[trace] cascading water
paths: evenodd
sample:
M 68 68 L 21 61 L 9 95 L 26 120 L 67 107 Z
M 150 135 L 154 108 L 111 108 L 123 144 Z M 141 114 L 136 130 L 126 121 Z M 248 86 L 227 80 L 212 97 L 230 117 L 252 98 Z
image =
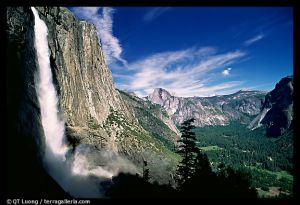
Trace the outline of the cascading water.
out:
M 64 141 L 64 134 L 65 128 L 64 121 L 59 118 L 58 103 L 58 99 L 56 91 L 53 82 L 49 58 L 50 56 L 48 45 L 47 35 L 48 33 L 46 24 L 40 19 L 37 12 L 35 8 L 31 7 L 34 14 L 35 20 L 34 31 L 35 29 L 35 44 L 38 62 L 39 72 L 37 84 L 37 89 L 39 104 L 40 104 L 42 125 L 44 130 L 46 145 L 47 153 L 51 152 L 56 155 L 63 157 L 66 153 L 68 149 Z
M 40 19 L 37 10 L 33 7 L 31 7 L 35 21 L 34 29 L 36 54 L 37 54 L 38 74 L 35 79 L 36 83 L 36 89 L 41 111 L 41 119 L 44 132 L 46 149 L 44 161 L 45 167 L 48 173 L 62 186 L 64 190 L 77 197 L 101 197 L 101 190 L 98 184 L 101 177 L 106 179 L 110 178 L 114 175 L 100 167 L 93 168 L 82 153 L 82 149 L 76 149 L 75 156 L 70 152 L 65 141 L 65 128 L 64 121 L 60 119 L 58 105 L 58 97 L 53 82 L 49 58 L 50 56 L 47 37 L 48 33 L 47 27 L 44 21 Z M 97 176 L 97 179 L 90 177 L 90 175 Z M 88 148 L 84 147 L 85 152 Z

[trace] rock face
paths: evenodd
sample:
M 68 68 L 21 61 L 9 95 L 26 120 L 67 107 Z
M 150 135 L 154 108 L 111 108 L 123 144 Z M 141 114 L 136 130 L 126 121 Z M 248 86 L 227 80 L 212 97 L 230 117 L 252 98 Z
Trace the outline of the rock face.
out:
M 241 120 L 242 123 L 249 123 L 251 118 L 257 115 L 260 111 L 263 101 L 264 97 L 266 93 L 258 91 L 239 91 L 233 94 L 229 95 L 218 96 L 210 97 L 192 97 L 186 98 L 171 96 L 169 92 L 161 88 L 158 88 L 147 98 L 154 103 L 161 105 L 167 112 L 174 122 L 178 124 L 182 123 L 186 119 L 191 118 L 195 118 L 195 126 L 216 125 L 223 125 L 227 124 L 232 120 Z
M 51 59 L 54 76 L 56 76 L 56 83 L 59 96 L 61 109 L 63 112 L 65 120 L 69 129 L 87 128 L 92 124 L 102 126 L 112 110 L 120 112 L 125 116 L 127 120 L 133 123 L 135 119 L 132 110 L 125 104 L 116 90 L 113 84 L 111 73 L 106 64 L 103 53 L 100 46 L 95 27 L 93 25 L 83 21 L 78 21 L 70 11 L 65 8 L 53 7 L 55 8 L 37 8 L 41 17 L 47 25 L 48 29 L 48 40 L 51 53 Z M 107 140 L 107 146 L 117 151 L 117 147 L 109 139 L 105 131 L 99 131 L 98 135 Z M 85 143 L 95 143 L 95 139 L 85 138 Z M 85 135 L 92 135 L 96 132 L 90 132 Z M 97 143 L 105 143 L 103 140 Z M 80 129 L 83 131 L 87 129 Z
M 293 91 L 294 93 L 293 84 L 293 76 L 288 76 L 283 78 L 278 82 L 273 90 L 266 95 L 265 100 L 260 113 L 258 117 L 252 121 L 249 127 L 252 129 L 254 129 L 262 125 L 266 127 L 266 132 L 267 136 L 273 137 L 277 137 L 283 134 L 287 129 L 291 128 L 293 120 Z
M 74 147 L 81 144 L 91 145 L 102 151 L 114 152 L 132 161 L 141 172 L 143 160 L 147 160 L 154 180 L 164 183 L 168 183 L 174 170 L 177 160 L 177 156 L 169 150 L 157 139 L 141 126 L 135 116 L 134 108 L 124 100 L 114 86 L 111 73 L 106 64 L 95 27 L 91 24 L 83 21 L 78 21 L 68 9 L 59 7 L 36 7 L 40 17 L 46 24 L 48 28 L 48 41 L 51 54 L 50 58 L 53 78 L 59 98 L 60 113 L 66 124 L 66 136 L 70 145 Z M 30 8 L 9 8 L 7 14 L 8 34 L 10 41 L 10 49 L 8 53 L 12 57 L 8 59 L 12 68 L 11 72 L 16 74 L 18 85 L 9 84 L 13 88 L 17 88 L 11 96 L 12 100 L 19 106 L 15 113 L 20 116 L 17 123 L 13 120 L 12 124 L 17 124 L 21 133 L 26 133 L 36 139 L 38 149 L 43 151 L 43 131 L 40 120 L 40 110 L 36 95 L 34 76 L 37 70 L 36 65 L 36 55 L 33 40 L 34 36 L 33 31 L 34 19 Z M 158 169 L 167 169 L 163 173 Z M 158 168 L 157 163 L 163 165 Z M 11 110 L 16 108 L 11 106 Z
M 135 112 L 135 115 L 139 122 L 145 130 L 149 131 L 155 137 L 157 137 L 163 141 L 168 140 L 169 144 L 175 145 L 179 139 L 180 132 L 179 131 L 165 110 L 161 106 L 151 103 L 151 101 L 142 99 L 138 97 L 133 94 L 128 93 L 124 91 L 119 91 L 122 97 L 128 104 L 132 106 Z
M 69 125 L 85 126 L 88 118 L 88 113 L 97 123 L 102 124 L 108 116 L 111 109 L 120 111 L 129 119 L 133 119 L 132 111 L 127 107 L 114 87 L 111 73 L 106 64 L 103 53 L 100 46 L 98 37 L 95 26 L 84 21 L 78 21 L 70 11 L 65 8 L 58 7 L 49 9 L 45 8 L 37 8 L 41 14 L 41 18 L 45 21 L 48 27 L 49 33 L 48 39 L 54 68 L 53 68 L 58 81 L 58 85 L 60 96 L 61 106 L 66 116 L 65 117 Z

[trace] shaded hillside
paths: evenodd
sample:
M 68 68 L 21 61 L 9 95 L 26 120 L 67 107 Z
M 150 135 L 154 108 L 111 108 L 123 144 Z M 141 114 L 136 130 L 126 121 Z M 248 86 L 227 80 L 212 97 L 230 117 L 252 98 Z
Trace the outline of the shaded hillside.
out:
M 273 137 L 277 137 L 281 135 L 288 129 L 292 129 L 293 119 L 293 97 L 294 93 L 293 82 L 293 76 L 288 76 L 283 78 L 276 84 L 275 88 L 266 95 L 265 100 L 260 113 L 251 123 L 249 127 L 252 129 L 262 126 L 266 127 L 266 132 L 267 136 Z
M 122 97 L 126 102 L 132 106 L 135 112 L 137 119 L 144 129 L 151 133 L 151 135 L 159 140 L 167 147 L 172 150 L 173 150 L 176 143 L 179 138 L 179 132 L 174 124 L 166 112 L 161 106 L 154 104 L 147 100 L 144 100 L 128 93 L 119 90 Z

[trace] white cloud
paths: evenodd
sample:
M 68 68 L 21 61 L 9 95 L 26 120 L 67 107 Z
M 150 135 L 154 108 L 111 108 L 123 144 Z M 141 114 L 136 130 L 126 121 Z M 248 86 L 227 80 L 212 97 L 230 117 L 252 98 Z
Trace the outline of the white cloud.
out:
M 226 76 L 230 75 L 231 68 L 228 68 L 224 70 L 223 69 L 222 73 L 225 77 Z
M 123 78 L 122 88 L 131 90 L 143 96 L 150 94 L 154 88 L 161 87 L 167 89 L 168 91 L 176 93 L 176 95 L 185 97 L 190 96 L 208 96 L 214 93 L 224 92 L 238 86 L 243 83 L 239 81 L 225 82 L 217 84 L 212 84 L 217 77 L 211 78 L 215 71 L 222 67 L 230 65 L 245 55 L 245 53 L 240 51 L 236 51 L 220 54 L 216 54 L 216 49 L 211 47 L 197 49 L 193 48 L 182 50 L 158 53 L 135 62 L 129 64 L 130 71 L 134 73 L 132 75 Z M 122 78 L 122 75 L 117 75 L 117 77 Z
M 261 34 L 254 36 L 254 37 L 249 39 L 244 42 L 244 45 L 248 46 L 264 38 L 265 36 L 262 34 Z
M 113 14 L 115 10 L 113 8 L 107 7 L 99 8 L 101 7 L 75 7 L 71 9 L 78 17 L 88 21 L 93 24 L 94 24 L 97 30 L 98 35 L 101 41 L 102 47 L 102 49 L 105 55 L 106 60 L 109 64 L 114 62 L 118 61 L 124 64 L 123 65 L 127 66 L 127 61 L 122 58 L 121 55 L 123 50 L 119 41 L 113 34 Z
M 212 84 L 217 77 L 211 78 L 213 72 L 223 67 L 231 65 L 246 54 L 240 51 L 234 51 L 221 54 L 216 54 L 216 49 L 212 47 L 196 48 L 191 48 L 183 50 L 164 52 L 158 53 L 128 64 L 121 56 L 123 50 L 119 41 L 113 34 L 113 18 L 114 9 L 107 7 L 102 8 L 96 7 L 80 7 L 71 9 L 78 16 L 94 24 L 96 28 L 102 44 L 102 49 L 106 57 L 106 61 L 110 64 L 117 62 L 121 62 L 127 69 L 124 74 L 124 69 L 115 70 L 113 74 L 114 78 L 119 78 L 117 85 L 120 89 L 131 90 L 141 96 L 149 95 L 156 87 L 162 87 L 179 96 L 208 96 L 216 93 L 220 94 L 225 93 L 237 87 L 244 82 L 239 81 L 225 82 L 217 84 Z M 144 21 L 152 21 L 170 9 L 169 7 L 151 9 L 144 17 Z M 250 44 L 264 37 L 257 37 L 256 39 L 248 40 Z M 225 73 L 230 74 L 228 69 Z
M 144 16 L 143 20 L 147 22 L 153 21 L 153 20 L 157 18 L 161 15 L 172 8 L 168 7 L 155 7 L 157 8 L 153 8 L 147 12 Z

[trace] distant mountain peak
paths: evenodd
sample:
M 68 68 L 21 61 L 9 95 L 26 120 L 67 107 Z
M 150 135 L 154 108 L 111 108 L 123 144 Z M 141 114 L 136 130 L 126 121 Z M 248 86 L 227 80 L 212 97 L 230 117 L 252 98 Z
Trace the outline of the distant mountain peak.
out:
M 150 101 L 151 101 L 157 104 L 163 105 L 163 102 L 168 99 L 172 96 L 168 91 L 162 88 L 155 88 L 152 94 L 149 95 L 149 97 Z
M 161 95 L 164 94 L 171 96 L 170 91 L 169 93 L 166 89 L 160 88 L 155 88 L 153 92 L 153 93 L 157 93 Z

